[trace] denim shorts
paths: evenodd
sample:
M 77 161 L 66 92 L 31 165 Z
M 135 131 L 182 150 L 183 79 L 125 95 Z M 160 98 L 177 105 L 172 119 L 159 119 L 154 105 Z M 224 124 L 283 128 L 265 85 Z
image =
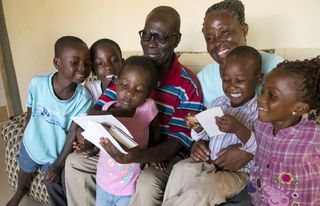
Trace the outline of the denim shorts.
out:
M 121 196 L 113 195 L 105 191 L 97 184 L 96 185 L 96 206 L 128 206 L 131 198 L 131 195 L 127 196 Z
M 51 164 L 46 164 L 42 165 L 37 163 L 32 159 L 31 158 L 27 152 L 25 147 L 23 143 L 23 141 L 20 146 L 20 150 L 19 157 L 18 162 L 19 160 L 19 166 L 22 171 L 27 173 L 31 173 L 35 172 L 40 166 L 42 172 L 44 173 L 47 171 Z

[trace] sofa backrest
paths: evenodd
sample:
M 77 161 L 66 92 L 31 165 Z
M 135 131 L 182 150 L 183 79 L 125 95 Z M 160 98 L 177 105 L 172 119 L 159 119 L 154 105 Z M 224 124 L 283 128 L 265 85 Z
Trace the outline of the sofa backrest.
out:
M 212 62 L 213 62 L 213 60 L 210 55 L 206 52 L 194 52 L 184 51 L 180 51 L 176 53 L 179 55 L 179 61 L 185 66 L 189 68 L 196 74 L 204 67 Z M 294 60 L 298 59 L 300 60 L 312 58 L 317 56 L 320 55 L 320 48 L 277 48 L 275 49 L 270 49 L 262 50 L 267 52 L 276 54 L 288 60 Z M 126 58 L 133 55 L 142 55 L 142 51 L 124 51 L 123 53 L 123 57 Z

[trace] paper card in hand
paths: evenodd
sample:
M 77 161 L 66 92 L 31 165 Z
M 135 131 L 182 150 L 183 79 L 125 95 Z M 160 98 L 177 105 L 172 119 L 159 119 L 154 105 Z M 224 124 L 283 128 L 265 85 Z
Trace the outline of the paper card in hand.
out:
M 87 127 L 84 132 L 82 132 L 83 137 L 92 143 L 96 146 L 101 150 L 105 152 L 106 152 L 104 148 L 100 144 L 100 139 L 101 137 L 105 137 L 109 139 L 116 148 L 121 152 L 125 154 L 128 154 L 110 134 L 101 124 L 93 121 L 89 121 L 88 120 Z
M 132 136 L 126 127 L 117 119 L 112 115 L 80 115 L 82 116 L 77 116 L 72 118 L 72 120 L 76 123 L 84 130 L 86 129 L 87 125 L 89 120 L 104 124 L 111 125 L 109 126 L 113 125 L 119 128 L 131 137 L 133 137 Z
M 89 115 L 87 116 L 83 116 L 73 117 L 73 119 L 78 125 L 84 129 L 84 133 L 83 131 L 82 134 L 84 138 L 96 145 L 99 148 L 106 152 L 100 144 L 100 137 L 107 137 L 120 152 L 127 154 L 127 152 L 123 149 L 119 143 L 130 149 L 138 145 L 133 139 L 130 133 L 124 125 L 111 115 L 99 115 L 93 116 Z M 109 125 L 108 129 L 101 124 L 102 123 Z M 100 117 L 104 116 L 104 118 Z
M 224 115 L 223 112 L 220 107 L 213 107 L 195 115 L 196 118 L 200 124 L 204 129 L 206 132 L 210 137 L 221 134 L 225 134 L 225 133 L 220 131 L 217 125 L 216 126 L 215 116 L 219 116 L 220 117 Z

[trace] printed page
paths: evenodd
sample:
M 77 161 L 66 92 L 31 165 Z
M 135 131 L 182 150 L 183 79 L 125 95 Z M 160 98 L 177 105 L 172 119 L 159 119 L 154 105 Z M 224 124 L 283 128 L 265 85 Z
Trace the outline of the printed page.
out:
M 223 116 L 223 112 L 220 107 L 213 107 L 195 115 L 196 118 L 200 124 L 204 129 L 206 132 L 210 137 L 221 134 L 225 134 L 225 133 L 220 131 L 217 125 L 216 126 L 215 116 L 219 116 L 219 117 Z

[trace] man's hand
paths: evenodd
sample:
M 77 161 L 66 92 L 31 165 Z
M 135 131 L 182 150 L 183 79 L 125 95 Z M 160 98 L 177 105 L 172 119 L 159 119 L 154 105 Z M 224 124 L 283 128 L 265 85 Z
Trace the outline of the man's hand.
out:
M 210 150 L 208 146 L 208 142 L 203 140 L 200 140 L 196 142 L 192 145 L 191 154 L 191 156 L 190 157 L 197 162 L 202 161 L 202 162 L 207 161 L 209 160 L 211 151 Z
M 226 148 L 225 148 L 218 153 L 218 155 L 217 159 L 213 161 L 214 164 L 221 168 L 225 170 L 234 171 L 238 170 L 245 166 L 251 159 L 252 161 L 253 155 L 238 148 L 242 145 L 238 144 L 234 144 L 236 145 L 231 145 Z

